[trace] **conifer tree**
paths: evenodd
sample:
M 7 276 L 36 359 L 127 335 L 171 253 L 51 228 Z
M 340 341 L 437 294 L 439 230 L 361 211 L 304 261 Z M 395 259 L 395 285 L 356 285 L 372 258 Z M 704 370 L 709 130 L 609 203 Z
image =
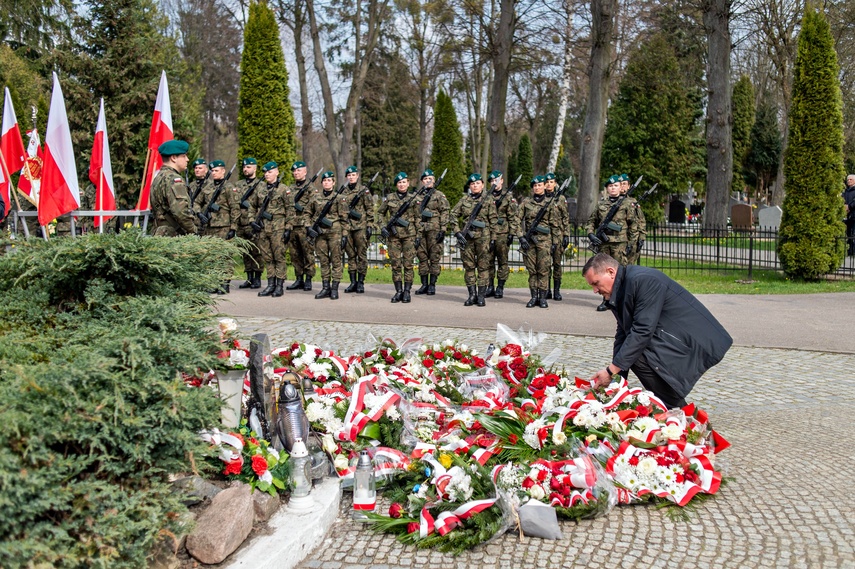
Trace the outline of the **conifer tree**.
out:
M 463 150 L 463 140 L 458 121 L 451 98 L 441 89 L 437 95 L 434 111 L 434 130 L 432 140 L 432 148 L 429 166 L 438 178 L 447 167 L 448 171 L 441 187 L 451 204 L 455 204 L 463 194 L 463 187 L 469 175 L 464 171 Z
M 518 176 L 522 176 L 518 188 L 524 190 L 530 187 L 530 181 L 534 175 L 533 166 L 533 155 L 531 141 L 529 135 L 526 133 L 521 136 L 518 146 L 516 169 L 514 179 Z
M 778 107 L 771 101 L 771 96 L 767 93 L 762 99 L 756 110 L 754 123 L 751 130 L 750 139 L 750 145 L 746 160 L 746 170 L 750 175 L 749 180 L 756 185 L 759 200 L 770 186 L 777 172 L 782 146 L 781 134 L 778 124 Z
M 792 106 L 790 110 L 788 143 L 784 158 L 785 194 L 778 252 L 784 271 L 792 277 L 815 279 L 836 269 L 843 260 L 845 250 L 842 200 L 840 196 L 844 173 L 843 160 L 842 104 L 838 76 L 839 69 L 830 27 L 824 15 L 808 4 L 802 22 L 794 71 Z
M 296 124 L 289 98 L 288 76 L 279 35 L 279 29 L 273 10 L 262 1 L 250 4 L 248 20 L 244 32 L 244 48 L 241 61 L 241 73 L 238 116 L 239 160 L 249 156 L 255 157 L 261 165 L 269 161 L 276 161 L 280 166 L 280 172 L 290 176 L 290 166 L 296 158 Z M 308 165 L 311 170 L 316 165 Z
M 732 110 L 733 118 L 732 135 L 733 157 L 733 180 L 732 189 L 739 192 L 744 188 L 746 181 L 744 174 L 746 169 L 745 165 L 750 149 L 751 132 L 755 118 L 755 104 L 754 89 L 750 79 L 747 75 L 742 75 L 738 81 L 734 84 L 732 96 Z

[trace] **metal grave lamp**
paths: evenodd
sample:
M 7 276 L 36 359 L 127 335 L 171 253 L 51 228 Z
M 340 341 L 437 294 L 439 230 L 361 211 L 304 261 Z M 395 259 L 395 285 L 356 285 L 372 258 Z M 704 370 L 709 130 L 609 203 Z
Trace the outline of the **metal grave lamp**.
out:
M 310 493 L 312 488 L 311 459 L 305 444 L 302 439 L 297 438 L 292 448 L 289 459 L 291 466 L 292 489 L 288 505 L 289 509 L 296 511 L 304 511 L 311 510 L 314 505 L 314 500 Z
M 366 512 L 373 512 L 376 505 L 376 481 L 373 463 L 367 450 L 361 450 L 354 475 L 353 498 L 353 511 L 352 516 L 354 520 L 361 521 L 367 521 Z

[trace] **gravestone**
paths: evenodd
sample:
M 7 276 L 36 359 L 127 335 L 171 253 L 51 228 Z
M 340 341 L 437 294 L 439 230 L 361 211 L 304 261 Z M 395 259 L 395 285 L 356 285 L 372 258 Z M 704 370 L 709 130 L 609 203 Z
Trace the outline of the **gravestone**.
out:
M 741 203 L 734 205 L 731 209 L 731 224 L 734 230 L 741 231 L 749 231 L 753 230 L 753 208 L 747 204 Z
M 761 209 L 758 214 L 758 224 L 761 230 L 772 230 L 776 231 L 779 229 L 782 217 L 782 209 L 778 206 L 772 206 Z
M 676 199 L 669 202 L 668 222 L 673 223 L 684 224 L 686 221 L 686 202 Z
M 571 222 L 576 219 L 577 209 L 577 202 L 576 198 L 567 198 L 567 206 L 569 217 Z

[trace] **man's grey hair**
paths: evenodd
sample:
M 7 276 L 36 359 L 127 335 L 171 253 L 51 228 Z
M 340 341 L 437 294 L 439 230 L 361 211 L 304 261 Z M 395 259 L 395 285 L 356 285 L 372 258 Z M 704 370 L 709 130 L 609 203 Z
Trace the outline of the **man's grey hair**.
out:
M 587 273 L 588 271 L 592 270 L 597 274 L 604 272 L 606 268 L 610 267 L 618 270 L 619 265 L 618 261 L 606 253 L 599 253 L 590 258 L 585 264 L 582 270 L 583 278 Z

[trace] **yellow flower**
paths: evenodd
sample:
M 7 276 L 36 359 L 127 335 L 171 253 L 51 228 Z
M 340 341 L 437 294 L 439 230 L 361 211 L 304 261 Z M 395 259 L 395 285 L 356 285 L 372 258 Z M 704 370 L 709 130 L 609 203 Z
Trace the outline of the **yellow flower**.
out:
M 597 436 L 593 434 L 586 436 L 586 440 L 589 444 L 597 440 Z
M 438 458 L 440 463 L 446 469 L 450 468 L 453 462 L 450 454 L 445 453 L 441 453 Z

